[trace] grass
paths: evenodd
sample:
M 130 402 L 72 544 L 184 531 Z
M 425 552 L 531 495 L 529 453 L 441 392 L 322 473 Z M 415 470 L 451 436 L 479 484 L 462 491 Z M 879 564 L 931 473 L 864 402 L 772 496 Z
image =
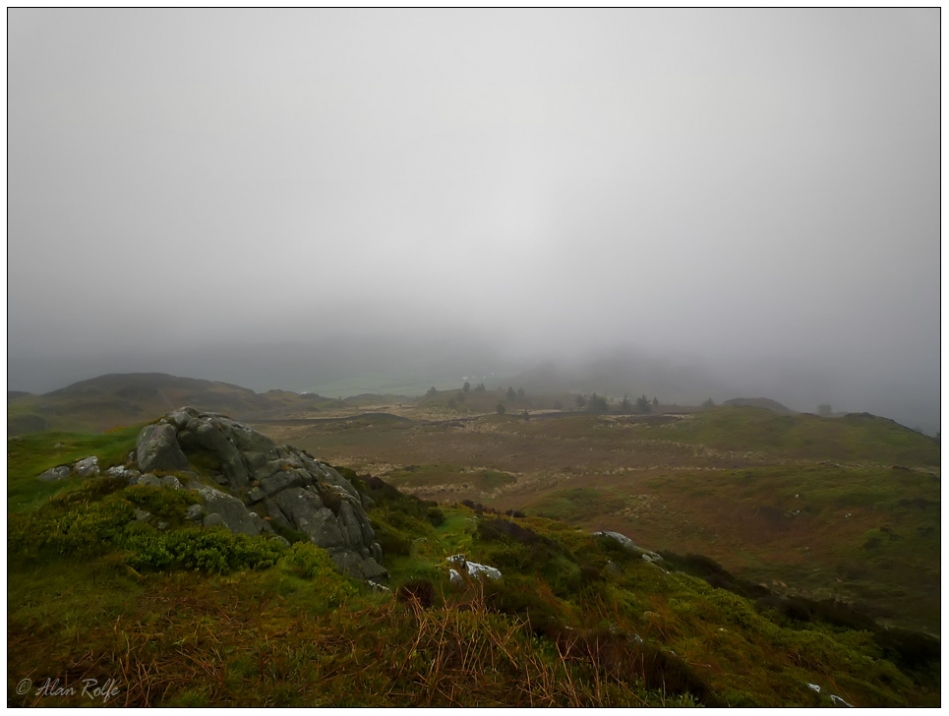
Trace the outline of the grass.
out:
M 657 437 L 677 442 L 708 445 L 724 450 L 765 452 L 771 455 L 810 460 L 835 460 L 847 462 L 870 462 L 889 465 L 898 464 L 913 466 L 939 466 L 940 450 L 938 441 L 886 419 L 864 414 L 854 414 L 838 419 L 824 418 L 808 414 L 782 415 L 761 408 L 721 406 L 659 428 L 647 427 L 641 432 L 644 438 Z
M 406 557 L 388 561 L 394 592 L 380 594 L 334 571 L 322 549 L 296 544 L 272 568 L 219 575 L 181 570 L 141 573 L 119 570 L 108 556 L 83 561 L 51 559 L 38 564 L 13 554 L 9 598 L 9 705 L 89 705 L 82 693 L 48 696 L 13 691 L 24 677 L 38 685 L 53 677 L 71 685 L 115 679 L 118 690 L 111 703 L 126 706 L 565 706 L 717 705 L 792 706 L 830 705 L 828 691 L 862 707 L 938 704 L 938 683 L 930 670 L 900 671 L 865 634 L 811 623 L 804 628 L 787 624 L 779 614 L 756 611 L 749 601 L 686 575 L 666 572 L 565 524 L 537 517 L 516 521 L 521 530 L 510 533 L 480 529 L 500 518 L 448 507 L 445 523 L 429 530 Z M 502 582 L 449 584 L 445 559 L 461 547 L 472 559 L 502 567 Z M 424 608 L 396 587 L 422 579 L 431 584 L 431 606 Z M 411 498 L 392 498 L 389 514 L 415 512 Z M 823 685 L 822 697 L 807 688 L 809 682 Z
M 684 439 L 642 438 L 644 432 L 711 431 L 693 418 L 660 426 L 576 416 L 544 422 L 497 415 L 479 420 L 477 430 L 376 421 L 322 434 L 344 442 L 356 435 L 378 453 L 456 449 L 456 460 L 403 461 L 387 478 L 415 488 L 466 479 L 480 491 L 517 490 L 524 476 L 509 467 L 543 456 L 570 480 L 530 496 L 529 516 L 515 518 L 447 502 L 437 505 L 405 495 L 385 481 L 340 469 L 365 497 L 390 576 L 386 593 L 336 572 L 326 553 L 302 541 L 289 547 L 190 526 L 182 518 L 188 494 L 79 477 L 43 484 L 34 478 L 46 468 L 96 454 L 102 467 L 125 460 L 138 430 L 101 435 L 44 434 L 11 440 L 8 456 L 8 705 L 78 706 L 96 703 L 80 691 L 84 679 L 117 683 L 109 704 L 129 706 L 742 706 L 831 706 L 830 693 L 856 706 L 939 706 L 938 649 L 917 635 L 835 622 L 817 609 L 804 621 L 780 599 L 786 594 L 823 598 L 829 586 L 858 606 L 892 610 L 939 633 L 939 481 L 926 471 L 876 466 L 840 467 L 803 461 L 713 470 L 653 468 L 636 471 L 610 469 L 634 450 L 683 456 L 696 447 Z M 745 581 L 768 580 L 769 603 L 729 591 L 731 577 L 676 571 L 699 561 L 650 564 L 590 530 L 617 529 L 649 548 L 710 555 Z M 449 582 L 447 557 L 459 553 L 502 570 L 502 580 Z M 133 519 L 136 507 L 169 521 L 166 531 Z M 76 690 L 55 695 L 36 693 L 47 678 Z M 880 426 L 860 419 L 845 429 L 869 436 Z M 782 436 L 771 450 L 794 455 L 795 441 Z M 509 454 L 508 463 L 480 458 L 479 451 Z M 24 694 L 15 688 L 25 678 L 34 686 Z M 766 445 L 760 435 L 747 444 Z
M 135 443 L 141 424 L 100 434 L 49 432 L 12 437 L 8 441 L 8 474 L 7 481 L 8 511 L 19 512 L 35 508 L 51 496 L 65 490 L 73 489 L 82 479 L 73 477 L 55 482 L 41 482 L 34 478 L 49 468 L 64 464 L 71 464 L 80 459 L 97 454 L 99 468 L 103 473 L 110 466 L 125 463 L 128 453 L 135 449 Z

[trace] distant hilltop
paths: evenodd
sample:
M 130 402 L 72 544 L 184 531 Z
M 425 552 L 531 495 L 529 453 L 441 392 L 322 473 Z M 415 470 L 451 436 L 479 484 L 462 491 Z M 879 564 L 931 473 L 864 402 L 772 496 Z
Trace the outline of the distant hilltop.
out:
M 245 419 L 283 413 L 289 410 L 314 410 L 336 402 L 314 394 L 301 395 L 293 392 L 274 390 L 262 393 L 228 383 L 180 377 L 159 373 L 130 373 L 126 374 L 110 374 L 79 382 L 43 395 L 35 395 L 18 391 L 8 391 L 8 436 L 46 430 L 105 430 L 146 420 L 176 406 L 189 405 L 201 410 L 226 413 Z
M 723 405 L 730 406 L 746 406 L 763 408 L 776 412 L 786 414 L 791 414 L 795 412 L 778 402 L 767 398 L 759 397 L 757 398 L 736 398 L 724 401 Z

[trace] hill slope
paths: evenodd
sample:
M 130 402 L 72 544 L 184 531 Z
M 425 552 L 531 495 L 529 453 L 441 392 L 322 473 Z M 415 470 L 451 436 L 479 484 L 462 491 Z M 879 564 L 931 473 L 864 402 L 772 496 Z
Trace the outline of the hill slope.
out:
M 494 513 L 478 505 L 437 506 L 404 495 L 377 478 L 340 469 L 367 508 L 391 579 L 388 592 L 335 571 L 326 552 L 290 533 L 292 544 L 189 524 L 188 511 L 201 497 L 188 491 L 106 477 L 37 481 L 39 470 L 94 453 L 103 468 L 125 463 L 138 431 L 129 429 L 102 436 L 38 435 L 11 440 L 8 492 L 11 496 L 8 622 L 8 705 L 70 706 L 105 702 L 128 706 L 639 706 L 643 705 L 774 706 L 934 706 L 939 704 L 938 641 L 918 634 L 882 629 L 864 614 L 832 603 L 786 599 L 734 577 L 706 558 L 656 554 L 611 535 L 594 535 L 553 519 Z M 480 564 L 498 568 L 500 575 L 484 577 Z M 98 695 L 81 690 L 91 682 Z
M 191 405 L 201 410 L 225 413 L 240 417 L 261 417 L 293 410 L 316 411 L 323 405 L 333 402 L 312 394 L 306 395 L 274 390 L 260 394 L 246 388 L 226 383 L 179 377 L 158 373 L 131 373 L 127 374 L 110 374 L 77 383 L 40 396 L 27 394 L 8 394 L 9 434 L 20 434 L 50 429 L 71 430 L 105 430 L 136 423 L 181 405 Z

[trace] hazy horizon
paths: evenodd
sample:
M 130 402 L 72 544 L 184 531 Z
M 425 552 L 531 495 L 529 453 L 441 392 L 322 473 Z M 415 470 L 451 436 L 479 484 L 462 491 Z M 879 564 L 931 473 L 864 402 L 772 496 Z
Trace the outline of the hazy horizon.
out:
M 709 398 L 768 396 L 798 410 L 815 411 L 819 402 L 850 412 L 873 412 L 934 433 L 940 429 L 940 58 L 938 9 L 688 10 L 8 10 L 8 388 L 43 392 L 109 372 L 162 372 L 293 391 L 382 373 L 463 375 L 480 369 L 524 371 L 546 361 L 577 371 L 617 359 L 630 374 L 680 381 L 683 395 L 707 387 L 736 393 Z

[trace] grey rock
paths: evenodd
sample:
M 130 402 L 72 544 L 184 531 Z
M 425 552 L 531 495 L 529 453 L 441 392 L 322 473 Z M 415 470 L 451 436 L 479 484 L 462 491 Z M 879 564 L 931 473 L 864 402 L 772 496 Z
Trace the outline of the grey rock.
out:
M 100 474 L 97 456 L 89 456 L 78 461 L 74 464 L 73 468 L 78 475 L 85 477 L 94 476 Z
M 637 545 L 629 538 L 621 533 L 609 531 L 599 531 L 592 533 L 596 536 L 609 538 L 617 542 L 627 549 L 632 550 L 638 550 Z
M 123 465 L 116 465 L 107 469 L 106 474 L 110 477 L 121 479 L 127 479 L 130 477 L 128 468 Z
M 260 452 L 252 452 L 243 452 L 245 461 L 252 476 L 257 479 L 266 475 L 260 474 L 259 471 L 267 465 L 269 459 L 267 454 Z
M 613 540 L 617 542 L 627 550 L 642 557 L 646 561 L 651 563 L 659 561 L 662 561 L 662 557 L 656 553 L 637 546 L 630 538 L 620 533 L 608 531 L 600 531 L 592 533 L 596 536 L 605 537 Z
M 204 498 L 206 511 L 208 515 L 204 520 L 204 524 L 208 527 L 208 518 L 215 514 L 219 515 L 221 521 L 231 532 L 252 535 L 258 535 L 259 531 L 243 502 L 235 497 L 210 487 L 193 482 L 189 482 L 187 488 L 195 491 Z
M 152 516 L 150 512 L 136 508 L 135 507 L 134 512 L 136 521 L 147 521 Z
M 466 564 L 469 575 L 475 578 L 480 578 L 482 575 L 487 577 L 492 580 L 497 580 L 502 577 L 502 573 L 497 569 L 490 566 L 468 561 Z
M 272 522 L 283 529 L 290 530 L 295 529 L 289 520 L 274 500 L 268 498 L 263 501 L 263 506 L 270 517 Z
M 157 528 L 160 530 L 166 530 L 170 526 L 169 522 L 165 521 L 159 521 L 157 524 Z
M 195 477 L 185 481 L 188 489 L 197 489 L 206 499 L 205 523 L 212 514 L 220 515 L 221 523 L 234 531 L 255 535 L 261 532 L 273 535 L 273 528 L 304 533 L 311 542 L 327 550 L 338 567 L 352 575 L 366 579 L 386 574 L 381 564 L 383 555 L 363 506 L 362 498 L 352 485 L 335 470 L 292 446 L 278 446 L 267 437 L 239 422 L 218 414 L 198 411 L 192 408 L 182 408 L 165 415 L 165 425 L 152 427 L 176 431 L 176 440 L 183 452 L 200 449 L 213 453 L 221 463 L 223 474 L 214 478 L 228 490 L 217 490 L 200 484 Z M 255 515 L 248 511 L 247 504 L 254 505 Z
M 179 431 L 185 428 L 190 420 L 197 417 L 199 413 L 194 409 L 189 407 L 185 407 L 173 412 L 168 415 L 168 420 L 174 424 Z
M 281 543 L 286 547 L 290 547 L 291 546 L 289 541 L 283 537 L 275 534 L 271 538 Z
M 191 504 L 187 509 L 185 513 L 185 518 L 191 521 L 201 521 L 204 512 L 202 506 L 197 504 Z
M 449 575 L 450 583 L 457 586 L 463 584 L 464 580 L 459 572 L 453 568 L 449 568 Z
M 203 522 L 204 527 L 226 526 L 223 519 L 221 515 L 217 513 L 211 513 L 204 517 Z
M 61 480 L 69 476 L 72 472 L 72 467 L 68 465 L 61 465 L 47 470 L 40 474 L 37 479 L 48 482 Z
M 171 471 L 187 469 L 188 465 L 187 459 L 177 441 L 175 426 L 167 424 L 149 425 L 142 429 L 137 440 L 136 451 L 138 466 L 142 471 L 158 470 Z
M 248 472 L 237 447 L 227 439 L 224 432 L 213 422 L 201 422 L 194 432 L 194 436 L 199 445 L 217 454 L 220 460 L 225 474 L 231 486 L 237 488 L 247 487 L 249 478 Z M 191 431 L 191 422 L 187 423 Z
M 266 497 L 270 497 L 282 491 L 292 487 L 298 487 L 303 485 L 303 478 L 295 471 L 290 472 L 279 472 L 263 479 L 260 482 L 260 489 Z
M 329 550 L 331 558 L 338 569 L 355 577 L 368 580 L 382 578 L 389 576 L 387 570 L 371 558 L 364 558 L 352 550 Z
M 384 585 L 380 584 L 376 582 L 369 578 L 368 582 L 371 588 L 375 591 L 386 593 L 391 592 L 390 588 Z
M 292 524 L 293 528 L 308 535 L 313 543 L 326 549 L 344 547 L 344 540 L 337 517 L 329 508 L 325 507 L 319 497 L 313 493 L 300 487 L 295 487 L 283 491 L 276 495 L 274 499 L 280 510 Z
M 176 490 L 181 489 L 181 484 L 178 479 L 174 476 L 165 476 L 159 479 L 162 486 L 171 488 Z
M 273 528 L 270 523 L 264 518 L 251 511 L 250 515 L 259 533 L 267 532 L 269 533 L 273 533 Z
M 130 479 L 130 484 L 145 485 L 157 487 L 161 487 L 161 480 L 156 475 L 148 473 L 148 474 L 141 475 Z

